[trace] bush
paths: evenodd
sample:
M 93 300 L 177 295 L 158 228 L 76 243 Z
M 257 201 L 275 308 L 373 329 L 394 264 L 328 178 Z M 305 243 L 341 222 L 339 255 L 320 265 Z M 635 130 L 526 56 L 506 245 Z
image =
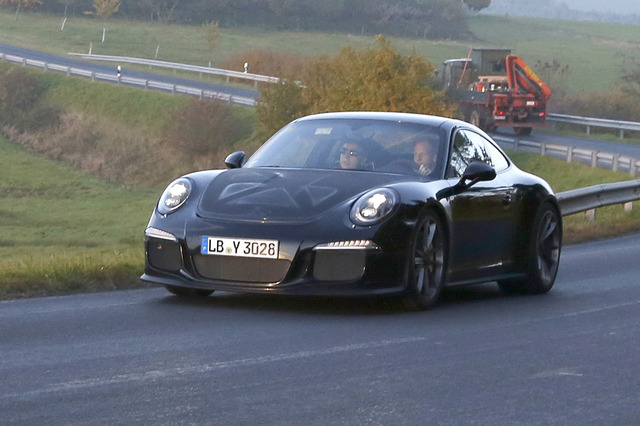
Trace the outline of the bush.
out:
M 629 121 L 637 121 L 640 116 L 640 105 L 638 102 L 637 94 L 620 88 L 616 88 L 605 92 L 601 92 L 566 96 L 564 102 L 557 104 L 554 103 L 554 112 L 583 116 Z
M 29 130 L 34 130 L 56 124 L 58 121 L 59 111 L 55 108 L 38 105 L 47 89 L 40 79 L 25 70 L 18 68 L 11 68 L 0 76 L 0 125 L 16 128 L 20 133 Z
M 257 114 L 258 120 L 256 132 L 264 141 L 282 127 L 295 119 L 307 114 L 308 106 L 303 102 L 302 95 L 302 88 L 293 79 L 283 79 L 280 83 L 269 85 L 265 85 L 260 89 L 261 97 L 257 107 Z
M 193 99 L 186 107 L 175 110 L 167 124 L 165 141 L 169 146 L 182 153 L 184 157 L 192 161 L 202 159 L 212 158 L 221 148 L 226 149 L 239 141 L 248 137 L 251 133 L 251 127 L 244 121 L 238 118 L 235 114 L 233 106 L 217 101 Z
M 258 111 L 259 127 L 263 133 L 271 133 L 285 123 L 305 114 L 333 111 L 352 111 L 356 110 L 418 113 L 451 116 L 454 109 L 447 103 L 444 93 L 433 90 L 434 66 L 422 57 L 401 55 L 383 36 L 377 36 L 376 41 L 379 46 L 375 49 L 370 48 L 360 51 L 350 48 L 344 48 L 335 58 L 322 57 L 310 59 L 297 76 L 301 83 L 294 82 L 292 78 L 278 85 L 266 86 L 261 87 L 261 100 Z

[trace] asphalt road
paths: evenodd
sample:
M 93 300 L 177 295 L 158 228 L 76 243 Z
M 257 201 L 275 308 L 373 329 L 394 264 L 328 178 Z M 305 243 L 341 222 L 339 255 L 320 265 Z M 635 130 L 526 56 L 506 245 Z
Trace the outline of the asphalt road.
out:
M 391 301 L 264 297 L 218 293 L 206 299 L 179 299 L 162 288 L 0 302 L 0 411 L 3 424 L 307 424 L 390 425 L 445 424 L 640 425 L 640 246 L 640 235 L 634 236 L 564 248 L 558 280 L 550 294 L 542 296 L 503 296 L 493 284 L 449 291 L 434 310 L 420 313 L 403 311 L 398 303 Z
M 0 53 L 8 54 L 45 62 L 58 64 L 65 66 L 79 68 L 99 73 L 112 73 L 116 76 L 116 64 L 95 63 L 78 59 L 74 56 L 55 55 L 29 49 L 4 44 L 0 44 Z M 127 64 L 122 64 L 122 75 L 130 77 L 158 81 L 170 84 L 181 85 L 222 93 L 229 94 L 233 96 L 251 98 L 259 98 L 259 93 L 253 90 L 205 82 L 198 80 L 192 80 L 165 75 L 146 72 L 135 71 L 127 68 Z
M 632 158 L 640 159 L 640 145 L 628 144 L 623 141 L 615 142 L 593 139 L 593 137 L 575 137 L 563 135 L 557 135 L 544 131 L 538 131 L 534 130 L 532 134 L 521 139 L 542 143 L 564 145 L 587 149 L 602 152 L 613 153 Z M 504 128 L 492 133 L 495 136 L 501 136 L 513 138 L 514 134 L 511 128 Z

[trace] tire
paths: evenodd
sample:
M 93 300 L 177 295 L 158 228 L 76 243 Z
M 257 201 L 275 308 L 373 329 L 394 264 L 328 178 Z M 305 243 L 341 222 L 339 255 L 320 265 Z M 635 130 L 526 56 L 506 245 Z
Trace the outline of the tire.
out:
M 514 127 L 514 133 L 519 136 L 527 136 L 531 134 L 533 129 L 530 127 Z
M 481 129 L 483 129 L 484 122 L 478 109 L 473 109 L 470 114 L 469 117 L 469 123 Z
M 514 280 L 502 281 L 498 283 L 502 291 L 506 293 L 533 294 L 543 294 L 549 292 L 553 286 L 557 275 L 561 251 L 562 235 L 562 223 L 558 210 L 548 203 L 544 203 L 536 214 L 528 255 L 527 277 L 523 280 Z
M 189 288 L 167 285 L 164 287 L 171 293 L 177 296 L 182 297 L 206 297 L 212 294 L 215 291 L 213 290 L 193 289 Z
M 408 293 L 405 299 L 405 305 L 409 308 L 415 310 L 425 310 L 430 308 L 435 304 L 446 281 L 447 261 L 447 249 L 444 226 L 439 216 L 433 211 L 429 211 L 419 220 L 413 234 L 412 241 L 407 260 L 408 274 Z

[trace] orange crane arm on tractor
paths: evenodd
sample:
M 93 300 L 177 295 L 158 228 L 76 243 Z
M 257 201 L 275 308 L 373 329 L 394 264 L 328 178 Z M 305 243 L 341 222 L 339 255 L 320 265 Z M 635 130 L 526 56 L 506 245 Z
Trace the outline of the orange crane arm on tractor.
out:
M 533 93 L 538 95 L 546 101 L 551 97 L 552 91 L 531 69 L 519 56 L 511 54 L 506 57 L 506 66 L 509 83 L 514 93 L 520 93 L 522 87 L 528 93 Z
M 491 130 L 497 127 L 512 127 L 517 135 L 527 135 L 536 127 L 546 126 L 546 111 L 547 103 L 552 93 L 550 89 L 519 56 L 513 54 L 507 49 L 471 49 L 466 59 L 452 59 L 445 61 L 442 77 L 446 95 L 457 102 L 460 107 L 460 112 L 464 119 L 486 130 Z

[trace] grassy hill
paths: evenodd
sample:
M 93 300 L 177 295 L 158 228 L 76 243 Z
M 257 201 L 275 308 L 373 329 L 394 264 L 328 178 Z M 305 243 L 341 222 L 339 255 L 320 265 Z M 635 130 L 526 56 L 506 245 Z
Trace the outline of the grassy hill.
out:
M 361 28 L 354 28 L 350 34 L 337 33 L 285 32 L 255 32 L 248 28 L 222 28 L 216 47 L 207 45 L 205 29 L 199 26 L 173 25 L 133 22 L 115 19 L 104 22 L 89 18 L 69 18 L 61 32 L 62 17 L 23 13 L 16 23 L 14 14 L 4 8 L 0 13 L 0 43 L 12 44 L 63 55 L 72 52 L 88 52 L 92 45 L 92 53 L 154 58 L 158 51 L 158 59 L 193 64 L 219 66 L 231 58 L 251 50 L 260 49 L 295 53 L 303 55 L 333 54 L 346 45 L 357 48 L 374 45 L 373 35 L 362 35 Z M 531 66 L 537 61 L 546 62 L 556 61 L 571 68 L 570 79 L 566 82 L 569 92 L 598 91 L 605 90 L 618 82 L 628 64 L 640 62 L 640 26 L 589 22 L 578 22 L 514 17 L 478 15 L 469 17 L 469 25 L 476 38 L 465 41 L 434 41 L 421 38 L 391 38 L 392 42 L 404 53 L 416 52 L 437 65 L 448 58 L 466 57 L 470 47 L 492 47 L 511 48 Z M 103 27 L 106 31 L 105 43 L 101 43 Z
M 0 138 L 0 192 L 3 202 L 0 208 L 0 299 L 4 298 L 120 288 L 140 285 L 138 278 L 143 268 L 143 230 L 162 188 L 146 189 L 117 184 L 77 170 L 64 163 L 40 155 Z M 159 45 L 160 59 L 197 64 L 219 63 L 248 49 L 260 48 L 302 53 L 331 53 L 346 45 L 360 47 L 372 44 L 374 38 L 360 35 L 296 33 L 255 33 L 240 29 L 225 29 L 215 51 L 208 50 L 199 27 L 140 24 L 115 20 L 106 22 L 107 40 L 101 45 L 102 23 L 91 19 L 72 18 L 60 32 L 60 18 L 25 14 L 15 23 L 14 15 L 0 11 L 0 42 L 62 54 L 73 51 L 87 51 L 89 43 L 94 43 L 94 53 L 152 57 Z M 582 72 L 573 71 L 576 78 L 571 84 L 575 91 L 598 82 L 600 88 L 615 82 L 622 62 L 640 43 L 638 29 L 600 24 L 559 23 L 541 20 L 526 20 L 477 16 L 470 20 L 478 39 L 467 43 L 450 41 L 436 42 L 420 39 L 393 39 L 401 50 L 425 55 L 433 62 L 466 55 L 470 46 L 505 46 L 513 48 L 528 61 L 558 59 L 563 63 L 580 64 Z M 171 116 L 168 111 L 184 104 L 186 98 L 40 72 L 47 81 L 46 102 L 68 111 L 67 120 L 81 114 L 83 127 L 67 129 L 67 134 L 76 136 L 78 144 L 86 144 L 85 129 L 96 147 L 119 150 L 150 162 L 136 168 L 167 183 L 177 171 L 167 170 L 167 163 L 158 152 L 157 145 L 149 146 Z M 558 191 L 629 178 L 624 174 L 591 169 L 579 164 L 567 164 L 559 160 L 517 153 L 513 159 L 524 169 L 545 177 Z M 640 208 L 627 215 L 619 205 L 601 210 L 596 223 L 586 222 L 580 214 L 567 219 L 567 241 L 610 236 L 640 229 Z M 69 143 L 69 137 L 56 135 L 60 143 Z M 46 134 L 44 142 L 56 143 L 52 135 Z M 53 157 L 63 158 L 55 149 L 50 149 Z
M 141 273 L 144 257 L 142 242 L 144 228 L 158 196 L 156 191 L 128 188 L 93 177 L 40 155 L 31 153 L 0 138 L 0 194 L 3 202 L 0 208 L 0 299 L 18 296 L 28 296 L 100 289 L 113 289 L 140 285 L 138 278 Z

